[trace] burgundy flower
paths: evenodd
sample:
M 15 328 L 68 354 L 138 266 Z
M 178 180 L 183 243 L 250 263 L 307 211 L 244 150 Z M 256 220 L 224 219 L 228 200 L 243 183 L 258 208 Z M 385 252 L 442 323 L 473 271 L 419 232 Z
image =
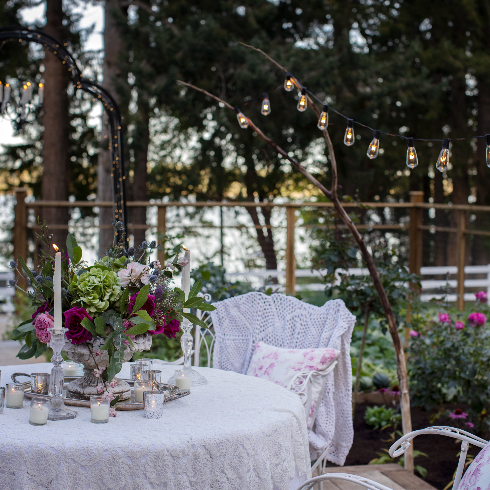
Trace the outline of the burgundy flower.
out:
M 81 323 L 84 318 L 88 318 L 90 321 L 94 321 L 83 307 L 74 307 L 64 312 L 64 316 L 66 332 L 66 337 L 70 340 L 72 344 L 80 344 L 92 340 L 92 334 L 88 330 L 83 327 Z
M 46 301 L 44 304 L 39 307 L 38 308 L 38 309 L 33 313 L 32 318 L 34 321 L 38 314 L 47 313 L 49 312 L 51 308 L 49 304 Z
M 175 338 L 177 333 L 180 328 L 180 323 L 178 320 L 171 318 L 167 318 L 160 310 L 156 310 L 154 317 L 154 320 L 156 324 L 155 330 L 147 330 L 152 335 L 164 334 L 169 338 Z
M 153 295 L 148 295 L 148 299 L 147 300 L 144 304 L 141 309 L 146 311 L 149 315 L 151 317 L 153 316 L 155 309 L 155 296 Z M 138 294 L 131 296 L 128 306 L 128 312 L 131 314 L 135 304 L 137 297 L 139 293 Z

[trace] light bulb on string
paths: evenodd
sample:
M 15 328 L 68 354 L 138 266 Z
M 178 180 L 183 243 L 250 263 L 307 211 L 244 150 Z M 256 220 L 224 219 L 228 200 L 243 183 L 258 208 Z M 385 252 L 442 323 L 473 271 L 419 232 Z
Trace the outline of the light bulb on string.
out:
M 450 154 L 449 149 L 449 139 L 444 139 L 442 145 L 442 149 L 439 155 L 437 162 L 436 167 L 439 171 L 443 172 L 448 169 L 447 168 L 449 163 L 449 158 Z
M 486 137 L 486 162 L 488 167 L 490 167 L 490 134 L 487 134 Z
M 303 87 L 301 91 L 301 95 L 299 100 L 297 106 L 298 111 L 303 112 L 307 109 L 307 104 L 306 87 Z
M 317 126 L 321 131 L 325 130 L 328 126 L 328 105 L 324 103 L 323 109 L 320 115 Z
M 265 116 L 266 116 L 271 113 L 271 108 L 269 99 L 268 94 L 267 92 L 264 92 L 263 96 L 263 100 L 261 109 L 261 113 Z
M 414 139 L 410 137 L 410 138 L 407 139 L 407 151 L 406 164 L 409 168 L 414 169 L 418 164 L 418 160 L 416 150 L 414 147 Z
M 284 84 L 284 89 L 289 92 L 293 90 L 294 88 L 294 83 L 293 83 L 291 74 L 289 72 L 285 74 L 287 75 L 286 76 Z
M 347 125 L 344 138 L 344 144 L 347 146 L 352 146 L 355 142 L 353 125 L 353 121 L 352 119 L 348 119 L 347 121 Z
M 380 131 L 376 130 L 374 133 L 374 136 L 368 148 L 367 155 L 370 159 L 374 159 L 378 156 L 379 146 Z
M 247 119 L 237 106 L 236 108 L 235 106 L 235 110 L 237 114 L 237 119 L 241 128 L 243 129 L 247 129 L 249 125 L 249 123 Z

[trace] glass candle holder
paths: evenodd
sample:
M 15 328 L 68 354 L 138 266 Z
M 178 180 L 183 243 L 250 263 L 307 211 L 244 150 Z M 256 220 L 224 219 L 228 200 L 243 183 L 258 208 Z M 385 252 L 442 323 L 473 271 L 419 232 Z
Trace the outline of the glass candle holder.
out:
M 91 412 L 91 423 L 107 423 L 109 419 L 110 401 L 108 398 L 103 398 L 100 396 L 90 396 Z
M 178 388 L 183 392 L 187 392 L 190 391 L 191 386 L 192 382 L 190 377 L 185 375 L 186 374 L 184 370 L 177 370 L 175 373 L 175 383 Z
M 31 400 L 30 409 L 29 424 L 36 426 L 41 426 L 46 424 L 48 419 L 49 411 L 49 399 L 42 397 L 35 397 Z
M 31 389 L 33 393 L 47 395 L 49 390 L 49 385 L 50 377 L 48 373 L 32 373 L 31 376 Z
M 22 385 L 12 384 L 7 384 L 6 391 L 6 407 L 8 408 L 19 409 L 23 407 L 24 395 L 24 390 Z
M 148 373 L 148 381 L 151 385 L 151 389 L 153 390 L 157 390 L 158 389 L 161 382 L 161 371 L 159 370 L 149 370 Z
M 134 384 L 134 401 L 138 403 L 144 403 L 144 393 L 151 390 L 151 386 L 149 382 L 145 381 L 135 381 Z
M 144 394 L 144 406 L 145 404 L 144 413 L 144 417 L 151 419 L 157 419 L 162 417 L 163 413 L 163 408 L 165 400 L 165 393 L 162 391 L 145 391 Z
M 142 364 L 146 367 L 143 369 L 147 370 L 151 370 L 152 368 L 153 359 L 149 358 L 141 358 L 143 359 L 139 359 L 137 362 Z
M 145 373 L 143 369 L 143 365 L 139 363 L 135 363 L 130 366 L 130 376 L 132 380 L 137 381 L 141 381 L 145 380 Z
M 63 373 L 65 377 L 69 377 L 78 376 L 79 371 L 81 366 L 77 363 L 71 361 L 67 361 L 62 363 Z
M 0 414 L 2 414 L 4 409 L 5 393 L 5 389 L 4 387 L 0 387 Z

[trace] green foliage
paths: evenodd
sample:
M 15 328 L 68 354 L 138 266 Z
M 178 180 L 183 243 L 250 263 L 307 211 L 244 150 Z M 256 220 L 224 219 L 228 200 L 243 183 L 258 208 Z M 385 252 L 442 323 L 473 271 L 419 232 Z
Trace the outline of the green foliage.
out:
M 377 389 L 388 388 L 390 385 L 390 378 L 384 373 L 377 373 L 373 376 L 372 381 L 372 383 L 375 387 Z
M 392 408 L 387 408 L 383 405 L 378 405 L 380 406 L 367 407 L 365 413 L 365 420 L 367 424 L 375 429 L 384 429 L 388 427 L 392 426 L 396 427 L 401 420 L 401 415 Z

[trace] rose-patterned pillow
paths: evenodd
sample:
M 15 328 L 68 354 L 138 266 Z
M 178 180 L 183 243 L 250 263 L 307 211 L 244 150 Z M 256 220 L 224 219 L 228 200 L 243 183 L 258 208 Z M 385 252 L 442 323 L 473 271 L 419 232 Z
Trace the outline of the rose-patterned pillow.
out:
M 337 359 L 340 352 L 331 348 L 287 349 L 268 345 L 261 341 L 257 343 L 247 373 L 249 375 L 266 379 L 285 388 L 289 388 L 293 379 L 300 373 L 306 373 L 314 371 L 323 372 Z M 308 411 L 307 416 L 307 426 L 309 431 L 313 426 L 325 387 L 325 376 L 311 376 L 310 398 L 311 404 L 307 403 L 305 407 Z
M 490 489 L 490 444 L 482 449 L 466 471 L 457 490 L 486 490 Z

